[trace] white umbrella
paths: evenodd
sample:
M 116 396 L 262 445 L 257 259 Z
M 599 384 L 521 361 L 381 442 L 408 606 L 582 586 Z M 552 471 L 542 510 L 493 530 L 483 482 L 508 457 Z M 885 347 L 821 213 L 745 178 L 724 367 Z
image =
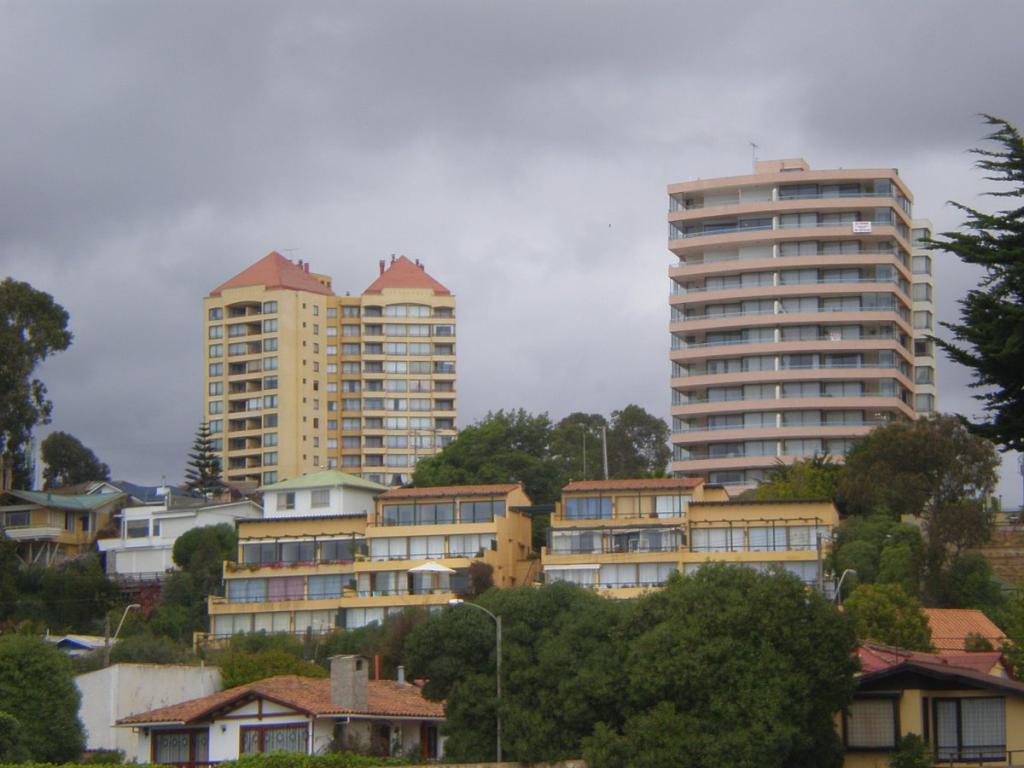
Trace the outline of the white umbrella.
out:
M 456 574 L 455 570 L 439 564 L 431 562 L 430 562 L 414 567 L 408 570 L 409 573 L 431 573 Z

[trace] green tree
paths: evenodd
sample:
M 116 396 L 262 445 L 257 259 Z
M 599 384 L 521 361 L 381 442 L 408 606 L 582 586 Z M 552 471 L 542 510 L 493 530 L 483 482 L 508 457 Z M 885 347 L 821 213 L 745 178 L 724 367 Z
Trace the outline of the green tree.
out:
M 927 651 L 933 650 L 931 643 L 931 632 L 927 617 L 917 599 L 905 593 L 898 584 L 865 584 L 856 588 L 843 604 L 844 610 L 853 619 L 858 638 L 865 641 L 872 641 L 904 649 Z
M 900 738 L 897 749 L 893 754 L 889 763 L 889 768 L 930 768 L 933 764 L 927 743 L 919 734 L 909 733 Z
M 184 645 L 175 641 L 168 637 L 163 637 L 146 632 L 119 640 L 111 649 L 110 658 L 111 663 L 181 664 L 186 663 L 192 658 L 188 648 Z
M 0 712 L 0 762 L 7 764 L 26 762 L 30 758 L 21 738 L 22 727 L 17 718 L 5 712 Z
M 953 253 L 966 263 L 981 267 L 986 272 L 979 287 L 971 290 L 961 302 L 959 323 L 943 323 L 954 335 L 954 341 L 935 339 L 952 360 L 973 370 L 973 386 L 984 389 L 975 397 L 984 403 L 988 418 L 971 426 L 980 434 L 1008 449 L 1024 450 L 1024 206 L 988 213 L 954 202 L 951 203 L 967 217 L 959 231 L 946 232 L 928 242 L 931 247 Z M 985 179 L 1005 186 L 986 194 L 1001 198 L 1024 198 L 1024 140 L 1016 128 L 1001 118 L 985 115 L 984 119 L 995 130 L 985 138 L 996 146 L 989 148 L 977 148 L 971 151 L 979 157 L 976 166 L 986 173 Z
M 7 276 L 0 284 L 0 363 L 0 460 L 25 458 L 24 449 L 35 425 L 48 423 L 52 409 L 44 383 L 32 375 L 37 365 L 54 353 L 65 350 L 71 344 L 72 334 L 67 329 L 68 313 L 46 293 L 35 289 L 30 285 Z
M 838 487 L 839 503 L 848 513 L 863 514 L 884 510 L 895 517 L 905 515 L 920 516 L 923 523 L 928 583 L 933 588 L 948 558 L 988 540 L 990 534 L 992 510 L 987 500 L 995 488 L 998 478 L 999 456 L 992 442 L 971 433 L 959 417 L 943 415 L 910 422 L 898 422 L 879 427 L 856 442 L 848 454 Z
M 826 454 L 799 460 L 790 464 L 779 462 L 768 474 L 767 478 L 755 488 L 743 493 L 742 497 L 763 500 L 810 499 L 834 499 L 842 465 L 835 463 L 830 455 Z
M 625 719 L 620 728 L 608 722 L 584 743 L 583 754 L 593 768 L 653 768 L 667 765 L 697 768 L 724 765 L 748 768 L 759 766 L 838 767 L 842 762 L 842 750 L 835 731 L 833 714 L 846 706 L 852 696 L 855 641 L 850 621 L 825 599 L 808 591 L 799 580 L 785 573 L 761 574 L 743 567 L 716 565 L 703 567 L 695 576 L 673 578 L 664 590 L 642 599 L 629 622 L 629 647 L 623 661 L 628 682 L 622 689 Z
M 553 426 L 547 414 L 533 415 L 520 410 L 489 413 L 485 418 L 462 430 L 456 438 L 439 453 L 417 463 L 413 476 L 413 485 L 428 486 L 487 483 L 522 482 L 528 495 L 535 504 L 550 503 L 557 499 L 564 481 L 559 468 L 550 461 L 549 445 Z
M 45 489 L 54 488 L 95 480 L 110 480 L 110 468 L 98 458 L 95 453 L 73 436 L 65 432 L 57 431 L 49 434 L 40 444 L 42 460 L 47 465 L 43 473 Z
M 528 762 L 578 757 L 582 738 L 590 733 L 594 723 L 618 713 L 624 681 L 616 631 L 628 604 L 607 600 L 570 584 L 558 583 L 538 589 L 526 587 L 489 591 L 477 602 L 503 618 L 503 691 L 502 704 L 503 746 L 506 759 Z M 447 609 L 415 628 L 406 643 L 407 660 L 413 676 L 428 679 L 424 691 L 429 698 L 447 700 L 447 756 L 458 761 L 493 759 L 495 752 L 495 626 L 484 614 L 472 608 L 460 607 Z
M 654 476 L 664 476 L 671 454 L 669 446 L 669 428 L 664 420 L 653 415 L 634 403 L 612 413 L 608 439 L 609 474 L 616 478 L 630 478 Z
M 324 668 L 314 663 L 303 660 L 288 652 L 279 650 L 268 650 L 255 653 L 229 651 L 217 657 L 216 661 L 221 670 L 224 688 L 228 688 L 278 675 L 295 675 L 318 678 L 326 677 L 328 673 Z
M 62 652 L 34 637 L 19 635 L 0 635 L 0 710 L 15 718 L 20 725 L 20 741 L 30 759 L 36 762 L 62 763 L 75 761 L 80 755 L 84 746 L 83 729 L 78 719 L 80 695 L 73 681 L 70 662 Z
M 575 412 L 563 418 L 556 424 L 551 433 L 549 450 L 551 461 L 558 465 L 566 482 L 573 480 L 597 479 L 603 476 L 603 463 L 602 430 L 607 430 L 609 425 L 604 415 Z
M 213 441 L 208 422 L 200 422 L 195 436 L 185 474 L 185 484 L 188 489 L 198 491 L 207 496 L 211 496 L 223 489 L 220 460 L 213 448 Z
M 835 531 L 832 551 L 829 560 L 830 569 L 838 575 L 849 569 L 855 571 L 855 575 L 849 576 L 844 583 L 844 593 L 850 593 L 858 584 L 885 583 L 899 584 L 908 595 L 918 596 L 923 576 L 923 542 L 920 530 L 917 526 L 898 522 L 883 510 L 870 515 L 847 517 Z
M 59 563 L 53 567 L 33 566 L 20 569 L 16 575 L 17 597 L 15 619 L 41 622 L 52 631 L 94 633 L 102 630 L 103 616 L 116 602 L 118 595 L 117 587 L 105 574 L 95 554 L 87 554 Z
M 954 557 L 942 574 L 938 591 L 940 603 L 945 607 L 978 609 L 993 617 L 999 616 L 1006 607 L 1007 600 L 1002 587 L 995 577 L 990 562 L 980 553 L 966 553 Z

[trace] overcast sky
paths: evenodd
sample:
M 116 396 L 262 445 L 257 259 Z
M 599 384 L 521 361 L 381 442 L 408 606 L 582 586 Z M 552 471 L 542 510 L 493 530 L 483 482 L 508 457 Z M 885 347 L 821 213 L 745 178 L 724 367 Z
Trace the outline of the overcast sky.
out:
M 51 293 L 71 314 L 74 345 L 41 368 L 55 405 L 52 427 L 76 434 L 111 465 L 114 476 L 139 482 L 180 481 L 191 437 L 202 416 L 201 299 L 210 289 L 275 248 L 311 262 L 314 270 L 333 276 L 336 291 L 360 292 L 376 277 L 378 259 L 399 252 L 418 259 L 459 298 L 459 420 L 464 426 L 492 409 L 518 407 L 558 418 L 574 410 L 608 412 L 632 402 L 669 417 L 667 183 L 749 172 L 753 140 L 762 158 L 805 157 L 814 168 L 897 167 L 916 195 L 915 214 L 949 230 L 960 222 L 947 200 L 992 207 L 967 150 L 985 134 L 976 113 L 991 112 L 1024 126 L 1024 2 L 620 2 L 539 0 L 442 2 L 57 2 L 0 0 L 0 271 Z M 977 274 L 949 256 L 936 259 L 938 318 L 955 319 L 957 299 L 977 281 Z M 940 409 L 974 414 L 967 373 L 942 360 L 938 371 Z M 1022 490 L 1015 457 L 1008 457 L 1001 491 L 1007 503 L 1019 504 Z

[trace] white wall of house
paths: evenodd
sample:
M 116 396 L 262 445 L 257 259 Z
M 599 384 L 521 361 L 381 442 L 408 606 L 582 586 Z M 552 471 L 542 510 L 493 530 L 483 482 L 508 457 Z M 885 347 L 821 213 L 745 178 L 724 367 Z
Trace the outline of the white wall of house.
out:
M 149 505 L 126 508 L 122 511 L 120 537 L 101 539 L 96 543 L 100 551 L 107 553 L 107 572 L 130 576 L 148 573 L 160 573 L 175 567 L 172 555 L 174 542 L 184 533 L 194 528 L 225 523 L 232 525 L 239 519 L 262 518 L 262 509 L 252 501 L 244 501 L 198 507 L 173 507 L 169 509 L 164 505 Z M 146 536 L 129 536 L 129 531 L 137 531 L 146 530 Z
M 116 720 L 132 715 L 195 698 L 206 696 L 221 690 L 221 674 L 219 668 L 180 665 L 118 664 L 107 668 L 76 676 L 75 682 L 82 695 L 79 716 L 86 730 L 86 748 L 90 750 L 105 749 L 122 749 L 130 760 L 136 754 L 137 738 L 130 728 L 114 727 Z M 145 763 L 150 759 L 147 751 Z
M 369 719 L 337 717 L 313 718 L 286 707 L 264 700 L 261 708 L 258 700 L 230 712 L 230 717 L 215 720 L 207 726 L 198 726 L 209 731 L 209 761 L 213 762 L 238 759 L 240 750 L 242 729 L 247 726 L 274 727 L 304 726 L 307 730 L 307 748 L 313 755 L 326 753 L 334 738 L 336 725 L 340 721 L 344 723 L 349 744 L 366 748 L 370 745 L 372 723 L 387 724 L 395 756 L 413 754 L 418 758 L 420 751 L 421 720 L 415 719 Z M 181 724 L 146 728 L 118 728 L 130 735 L 133 745 L 126 753 L 128 759 L 148 764 L 152 758 L 152 737 L 162 730 L 181 730 Z M 440 743 L 443 755 L 443 738 Z
M 288 491 L 267 491 L 264 495 L 264 517 L 269 518 L 352 515 L 362 515 L 371 513 L 374 508 L 375 493 L 367 489 L 345 486 L 337 486 L 326 488 L 299 488 Z M 328 503 L 324 506 L 313 506 L 313 491 L 328 491 Z M 290 495 L 293 499 L 290 509 L 285 502 L 285 497 Z

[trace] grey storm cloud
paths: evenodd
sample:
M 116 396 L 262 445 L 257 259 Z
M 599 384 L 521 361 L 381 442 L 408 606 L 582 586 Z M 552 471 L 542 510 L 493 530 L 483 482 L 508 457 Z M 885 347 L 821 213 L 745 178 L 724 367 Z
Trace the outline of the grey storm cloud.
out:
M 633 401 L 668 416 L 666 183 L 748 171 L 753 140 L 763 158 L 803 156 L 815 167 L 897 167 L 916 193 L 915 213 L 948 230 L 959 222 L 946 200 L 992 206 L 967 150 L 985 133 L 976 113 L 987 111 L 1024 124 L 1024 51 L 1018 42 L 1024 7 L 1019 2 L 603 2 L 522 0 L 518 2 L 50 2 L 0 1 L 0 271 L 51 292 L 71 313 L 75 344 L 42 368 L 56 406 L 53 427 L 75 433 L 111 464 L 115 475 L 143 482 L 179 479 L 201 404 L 201 298 L 212 288 L 272 249 L 287 250 L 334 277 L 336 289 L 360 292 L 374 277 L 377 260 L 395 252 L 417 257 L 459 297 L 460 421 L 468 424 L 491 409 L 520 406 L 559 417 L 573 410 L 609 411 Z M 956 301 L 979 276 L 950 258 L 937 257 L 938 318 L 955 318 Z M 946 410 L 973 413 L 966 371 L 940 364 L 940 406 Z M 1015 469 L 1008 461 L 1003 492 L 1014 502 L 1021 497 Z

